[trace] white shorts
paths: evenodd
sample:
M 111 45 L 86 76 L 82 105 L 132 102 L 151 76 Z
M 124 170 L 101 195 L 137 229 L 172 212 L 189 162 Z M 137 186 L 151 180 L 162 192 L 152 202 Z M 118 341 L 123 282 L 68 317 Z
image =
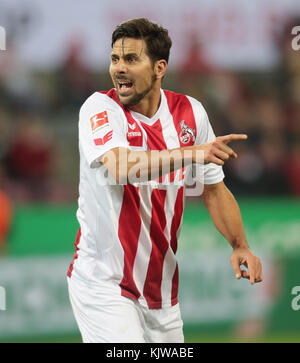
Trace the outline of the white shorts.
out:
M 69 295 L 72 309 L 84 342 L 89 343 L 103 342 L 104 343 L 184 343 L 183 330 L 183 324 L 178 303 L 174 306 L 160 309 L 149 309 L 141 306 L 138 302 L 122 296 L 118 290 L 108 284 L 104 284 L 97 288 L 86 285 L 81 281 L 73 277 L 67 278 L 68 282 Z

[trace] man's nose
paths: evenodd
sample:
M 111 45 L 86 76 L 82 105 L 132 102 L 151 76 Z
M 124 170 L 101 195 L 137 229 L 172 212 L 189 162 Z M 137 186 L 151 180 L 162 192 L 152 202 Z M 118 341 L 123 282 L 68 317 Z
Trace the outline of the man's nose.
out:
M 115 66 L 116 67 L 115 69 L 117 74 L 120 73 L 122 74 L 127 73 L 127 67 L 125 62 L 124 62 L 121 58 Z

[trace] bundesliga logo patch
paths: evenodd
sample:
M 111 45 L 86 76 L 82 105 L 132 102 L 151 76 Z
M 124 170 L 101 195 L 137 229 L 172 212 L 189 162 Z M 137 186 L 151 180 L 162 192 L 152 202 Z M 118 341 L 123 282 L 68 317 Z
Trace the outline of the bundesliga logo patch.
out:
M 108 124 L 108 119 L 107 112 L 105 111 L 102 112 L 97 114 L 91 117 L 90 119 L 92 130 L 92 132 L 94 132 L 103 126 L 107 124 Z

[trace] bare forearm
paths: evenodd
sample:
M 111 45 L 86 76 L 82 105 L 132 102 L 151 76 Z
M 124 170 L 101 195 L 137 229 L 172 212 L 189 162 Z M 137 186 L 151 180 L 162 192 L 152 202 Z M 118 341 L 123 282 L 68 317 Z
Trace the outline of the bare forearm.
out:
M 113 175 L 117 182 L 121 184 L 128 183 L 142 182 L 156 179 L 169 173 L 187 166 L 193 164 L 193 150 L 189 147 L 181 148 L 170 150 L 137 151 L 129 151 L 131 150 L 121 148 L 113 149 L 105 155 L 105 158 L 101 161 L 107 168 L 109 172 Z
M 209 212 L 214 224 L 218 230 L 227 240 L 233 248 L 242 247 L 248 247 L 241 215 L 237 202 L 232 194 L 225 185 L 224 183 L 219 183 L 218 187 L 210 186 L 205 186 L 205 190 L 203 196 L 203 200 Z
M 207 164 L 212 162 L 218 165 L 223 165 L 225 161 L 232 157 L 236 159 L 237 155 L 227 144 L 233 140 L 247 139 L 246 135 L 240 135 L 232 134 L 216 138 L 215 140 L 199 145 L 185 147 L 169 150 L 137 151 L 132 151 L 125 148 L 115 148 L 105 153 L 101 160 L 101 162 L 107 169 L 110 174 L 114 177 L 117 182 L 122 184 L 128 182 L 132 183 L 152 180 L 169 173 L 195 163 Z

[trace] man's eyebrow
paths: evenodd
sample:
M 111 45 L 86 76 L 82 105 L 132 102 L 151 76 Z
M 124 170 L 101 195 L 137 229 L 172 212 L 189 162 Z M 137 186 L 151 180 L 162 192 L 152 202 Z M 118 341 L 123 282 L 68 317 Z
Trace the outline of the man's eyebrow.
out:
M 136 57 L 140 56 L 136 53 L 134 52 L 130 52 L 122 55 L 125 57 L 131 57 L 132 56 Z
M 135 52 L 131 52 L 127 53 L 121 55 L 123 57 L 129 57 L 133 56 L 135 57 L 139 57 L 139 55 Z M 119 54 L 113 53 L 111 53 L 110 55 L 111 59 L 113 57 L 119 57 L 121 56 Z
M 115 57 L 119 57 L 120 56 L 114 53 L 111 53 L 110 56 L 111 58 Z

